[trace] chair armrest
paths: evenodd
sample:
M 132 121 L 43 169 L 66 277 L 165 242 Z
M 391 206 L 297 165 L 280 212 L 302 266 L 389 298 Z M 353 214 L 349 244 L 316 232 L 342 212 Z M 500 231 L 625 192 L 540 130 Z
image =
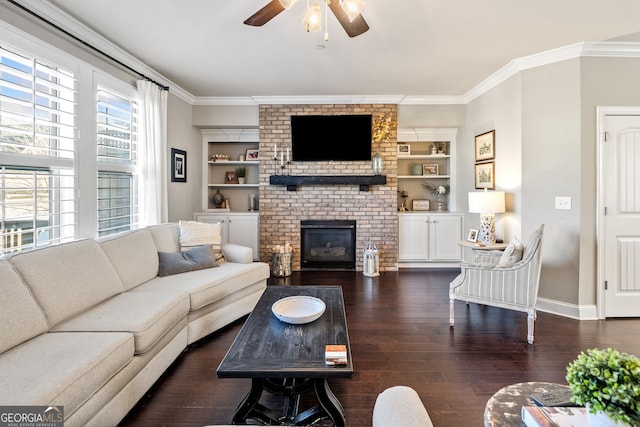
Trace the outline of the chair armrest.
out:
M 249 247 L 239 245 L 230 243 L 223 243 L 221 246 L 221 251 L 224 256 L 225 260 L 229 262 L 240 263 L 253 263 L 253 250 Z

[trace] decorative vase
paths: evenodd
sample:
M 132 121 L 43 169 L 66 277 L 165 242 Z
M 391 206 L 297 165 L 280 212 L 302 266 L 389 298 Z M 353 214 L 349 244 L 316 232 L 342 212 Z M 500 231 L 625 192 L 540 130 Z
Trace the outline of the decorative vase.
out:
M 421 164 L 412 164 L 411 169 L 411 175 L 422 175 L 423 173 L 423 168 Z
M 445 201 L 445 195 L 441 194 L 438 194 L 436 197 L 436 211 L 438 211 L 442 212 L 446 210 Z
M 212 199 L 213 205 L 214 203 L 215 208 L 221 208 L 223 203 L 225 199 L 223 195 L 217 190 L 215 194 L 213 195 Z
M 376 152 L 372 157 L 372 166 L 373 174 L 376 175 L 382 175 L 383 169 L 383 157 L 379 152 L 377 149 Z
M 245 182 L 245 177 L 238 177 L 238 183 L 240 184 L 244 184 Z

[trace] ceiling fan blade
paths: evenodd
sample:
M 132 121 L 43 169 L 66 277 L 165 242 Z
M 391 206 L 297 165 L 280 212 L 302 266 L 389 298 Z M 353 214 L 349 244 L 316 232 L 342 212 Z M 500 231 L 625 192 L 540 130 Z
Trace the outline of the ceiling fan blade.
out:
M 329 3 L 329 7 L 332 11 L 350 38 L 351 37 L 355 37 L 369 30 L 369 27 L 361 13 L 352 21 L 350 21 L 347 15 L 344 11 L 340 5 L 338 0 L 334 0 Z
M 243 22 L 244 24 L 254 26 L 262 26 L 268 22 L 280 13 L 285 10 L 280 1 L 278 0 L 273 0 L 258 11 L 253 15 Z

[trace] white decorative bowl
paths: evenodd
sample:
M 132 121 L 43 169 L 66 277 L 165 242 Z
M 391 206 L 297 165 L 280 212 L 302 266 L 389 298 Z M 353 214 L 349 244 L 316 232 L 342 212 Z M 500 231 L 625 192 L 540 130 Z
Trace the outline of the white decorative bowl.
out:
M 313 322 L 317 319 L 324 313 L 326 306 L 324 302 L 318 298 L 307 296 L 291 296 L 276 301 L 272 306 L 272 312 L 278 319 L 286 323 L 295 324 L 301 324 Z

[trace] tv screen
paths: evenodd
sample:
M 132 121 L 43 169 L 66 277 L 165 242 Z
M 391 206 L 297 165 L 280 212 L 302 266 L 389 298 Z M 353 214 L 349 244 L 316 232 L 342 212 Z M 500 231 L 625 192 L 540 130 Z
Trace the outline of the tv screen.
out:
M 372 122 L 372 115 L 291 115 L 292 161 L 354 161 L 371 160 Z

